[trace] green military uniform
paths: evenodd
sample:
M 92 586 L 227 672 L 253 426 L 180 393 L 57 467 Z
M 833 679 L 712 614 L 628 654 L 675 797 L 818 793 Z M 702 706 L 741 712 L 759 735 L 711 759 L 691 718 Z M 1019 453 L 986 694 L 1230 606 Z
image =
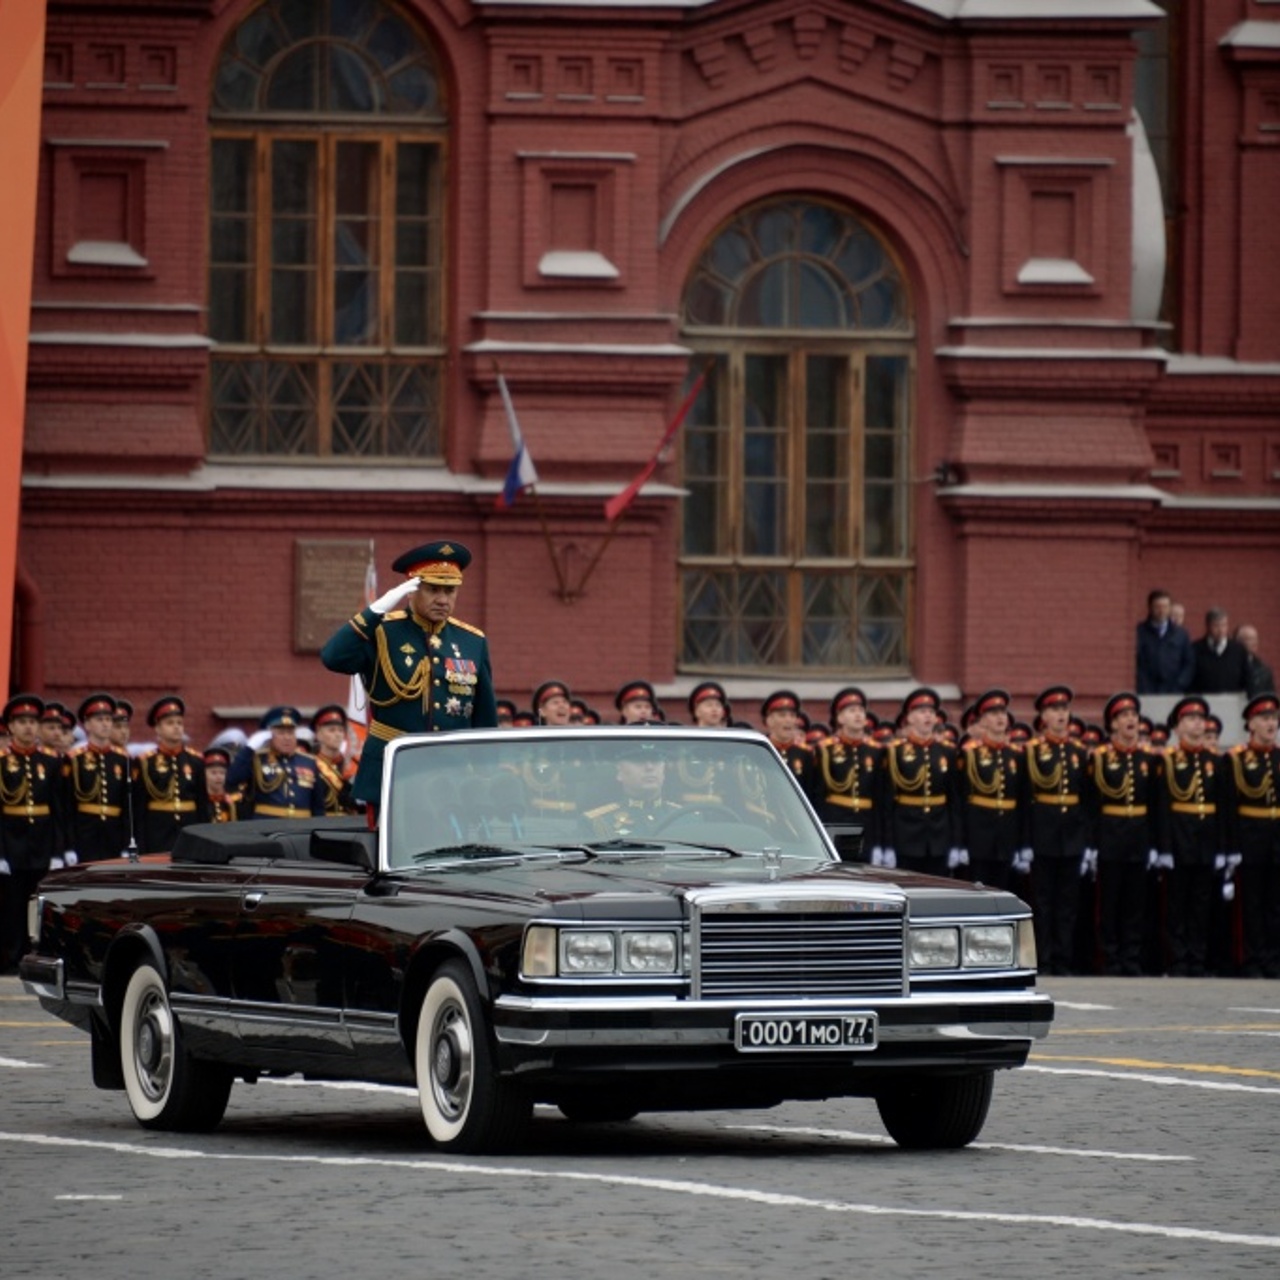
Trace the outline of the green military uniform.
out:
M 387 743 L 406 734 L 497 726 L 496 704 L 487 639 L 481 630 L 454 617 L 436 623 L 420 617 L 412 608 L 379 612 L 371 605 L 357 614 L 326 642 L 320 659 L 331 671 L 359 675 L 367 691 L 370 717 L 368 733 L 353 788 L 354 799 L 377 805 L 380 799 L 383 757 Z M 432 543 L 401 556 L 392 567 L 423 583 L 458 584 L 471 554 L 458 543 Z

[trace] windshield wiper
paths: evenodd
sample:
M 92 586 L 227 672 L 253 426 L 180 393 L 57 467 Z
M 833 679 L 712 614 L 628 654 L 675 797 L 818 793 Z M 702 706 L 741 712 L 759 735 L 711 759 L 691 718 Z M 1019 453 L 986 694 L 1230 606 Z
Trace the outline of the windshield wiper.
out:
M 671 854 L 681 849 L 692 849 L 735 857 L 742 856 L 741 852 L 730 847 L 679 840 L 632 840 L 624 838 L 616 838 L 602 842 L 594 842 L 584 847 L 597 856 L 621 853 Z
M 511 846 L 477 843 L 466 843 L 423 850 L 410 856 L 409 862 L 420 865 L 435 861 L 497 859 L 517 860 L 553 856 L 558 858 L 567 853 L 575 853 L 583 857 L 591 856 L 590 851 L 579 846 L 555 846 L 545 845 Z

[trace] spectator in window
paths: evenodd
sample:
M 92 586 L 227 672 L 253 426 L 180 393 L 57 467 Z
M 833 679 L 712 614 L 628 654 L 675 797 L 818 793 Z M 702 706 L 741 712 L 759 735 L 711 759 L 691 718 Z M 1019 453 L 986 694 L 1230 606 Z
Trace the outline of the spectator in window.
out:
M 1195 655 L 1186 630 L 1171 620 L 1172 601 L 1169 592 L 1155 588 L 1148 595 L 1148 616 L 1136 627 L 1136 681 L 1138 693 L 1184 693 L 1190 689 L 1195 672 Z
M 1245 692 L 1247 680 L 1248 654 L 1242 643 L 1230 638 L 1228 616 L 1225 610 L 1215 607 L 1207 611 L 1205 619 L 1206 634 L 1193 645 L 1195 664 L 1193 691 L 1206 694 Z
M 1234 638 L 1245 649 L 1247 657 L 1246 670 L 1246 692 L 1251 698 L 1263 693 L 1276 691 L 1274 675 L 1270 666 L 1261 660 L 1258 654 L 1258 645 L 1259 641 L 1257 628 L 1250 624 L 1242 624 L 1236 628 Z

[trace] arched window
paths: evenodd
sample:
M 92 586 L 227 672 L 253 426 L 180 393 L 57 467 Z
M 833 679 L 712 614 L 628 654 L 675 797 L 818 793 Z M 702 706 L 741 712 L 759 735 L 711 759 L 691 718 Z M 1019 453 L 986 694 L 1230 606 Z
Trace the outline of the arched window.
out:
M 792 198 L 747 208 L 722 229 L 705 250 L 685 289 L 682 337 L 711 372 L 683 431 L 683 512 L 681 554 L 681 663 L 682 669 L 893 673 L 909 668 L 908 616 L 913 573 L 908 471 L 912 428 L 915 348 L 913 314 L 903 274 L 882 238 L 851 212 L 819 201 Z
M 442 215 L 446 120 L 439 74 L 431 51 L 409 23 L 381 0 L 268 0 L 237 26 L 222 53 L 215 77 L 211 118 L 209 329 L 213 343 L 209 452 L 213 456 L 435 460 L 442 452 L 440 400 L 444 345 Z

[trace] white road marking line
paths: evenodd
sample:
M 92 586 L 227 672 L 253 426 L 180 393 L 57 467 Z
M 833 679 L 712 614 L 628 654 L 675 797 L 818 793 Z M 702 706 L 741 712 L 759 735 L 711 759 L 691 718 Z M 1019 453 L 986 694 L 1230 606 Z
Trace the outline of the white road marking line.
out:
M 1053 1002 L 1057 1008 L 1081 1011 L 1115 1011 L 1116 1006 L 1094 1003 L 1066 1001 L 1055 997 Z
M 375 1083 L 354 1081 L 319 1081 L 293 1077 L 281 1078 L 259 1078 L 257 1083 L 291 1087 L 323 1088 L 339 1091 L 381 1093 L 418 1098 L 418 1093 L 415 1088 L 406 1086 L 395 1086 Z
M 67 1193 L 54 1196 L 56 1201 L 122 1201 L 125 1197 L 121 1194 L 107 1194 Z
M 215 1152 L 33 1134 L 0 1132 L 0 1142 L 101 1151 L 155 1158 L 308 1165 L 343 1168 L 385 1168 L 482 1177 L 596 1184 L 746 1203 L 784 1209 L 810 1209 L 847 1215 L 1009 1225 L 1021 1228 L 1040 1226 L 1280 1250 L 1280 1235 L 1266 1235 L 1070 1215 L 911 1208 L 815 1198 L 751 1188 L 668 1178 L 476 1163 L 429 1158 L 415 1160 L 364 1157 L 266 1155 Z
M 1058 1068 L 1027 1064 L 1020 1071 L 1099 1078 L 1166 1085 L 1174 1085 L 1220 1091 L 1268 1094 L 1280 1094 L 1280 1088 L 1194 1079 L 1187 1079 L 1136 1072 L 1112 1072 L 1095 1069 L 1075 1068 Z
M 0 1058 L 0 1068 L 29 1069 L 37 1069 L 44 1068 L 45 1064 L 36 1063 L 18 1059 L 4 1058 Z
M 1111 1151 L 1079 1148 L 1067 1148 L 1025 1144 L 992 1143 L 974 1141 L 968 1149 L 999 1150 L 1026 1153 L 1147 1162 L 1194 1162 L 1196 1158 L 1188 1155 L 1170 1155 Z M 838 1140 L 867 1142 L 884 1145 L 893 1145 L 892 1139 L 882 1135 L 812 1127 L 755 1124 L 751 1125 L 729 1125 L 723 1127 L 734 1130 L 824 1137 Z
M 1262 1007 L 1229 1007 L 1228 1012 L 1237 1013 L 1260 1013 L 1265 1014 L 1280 1015 L 1280 1008 Z

